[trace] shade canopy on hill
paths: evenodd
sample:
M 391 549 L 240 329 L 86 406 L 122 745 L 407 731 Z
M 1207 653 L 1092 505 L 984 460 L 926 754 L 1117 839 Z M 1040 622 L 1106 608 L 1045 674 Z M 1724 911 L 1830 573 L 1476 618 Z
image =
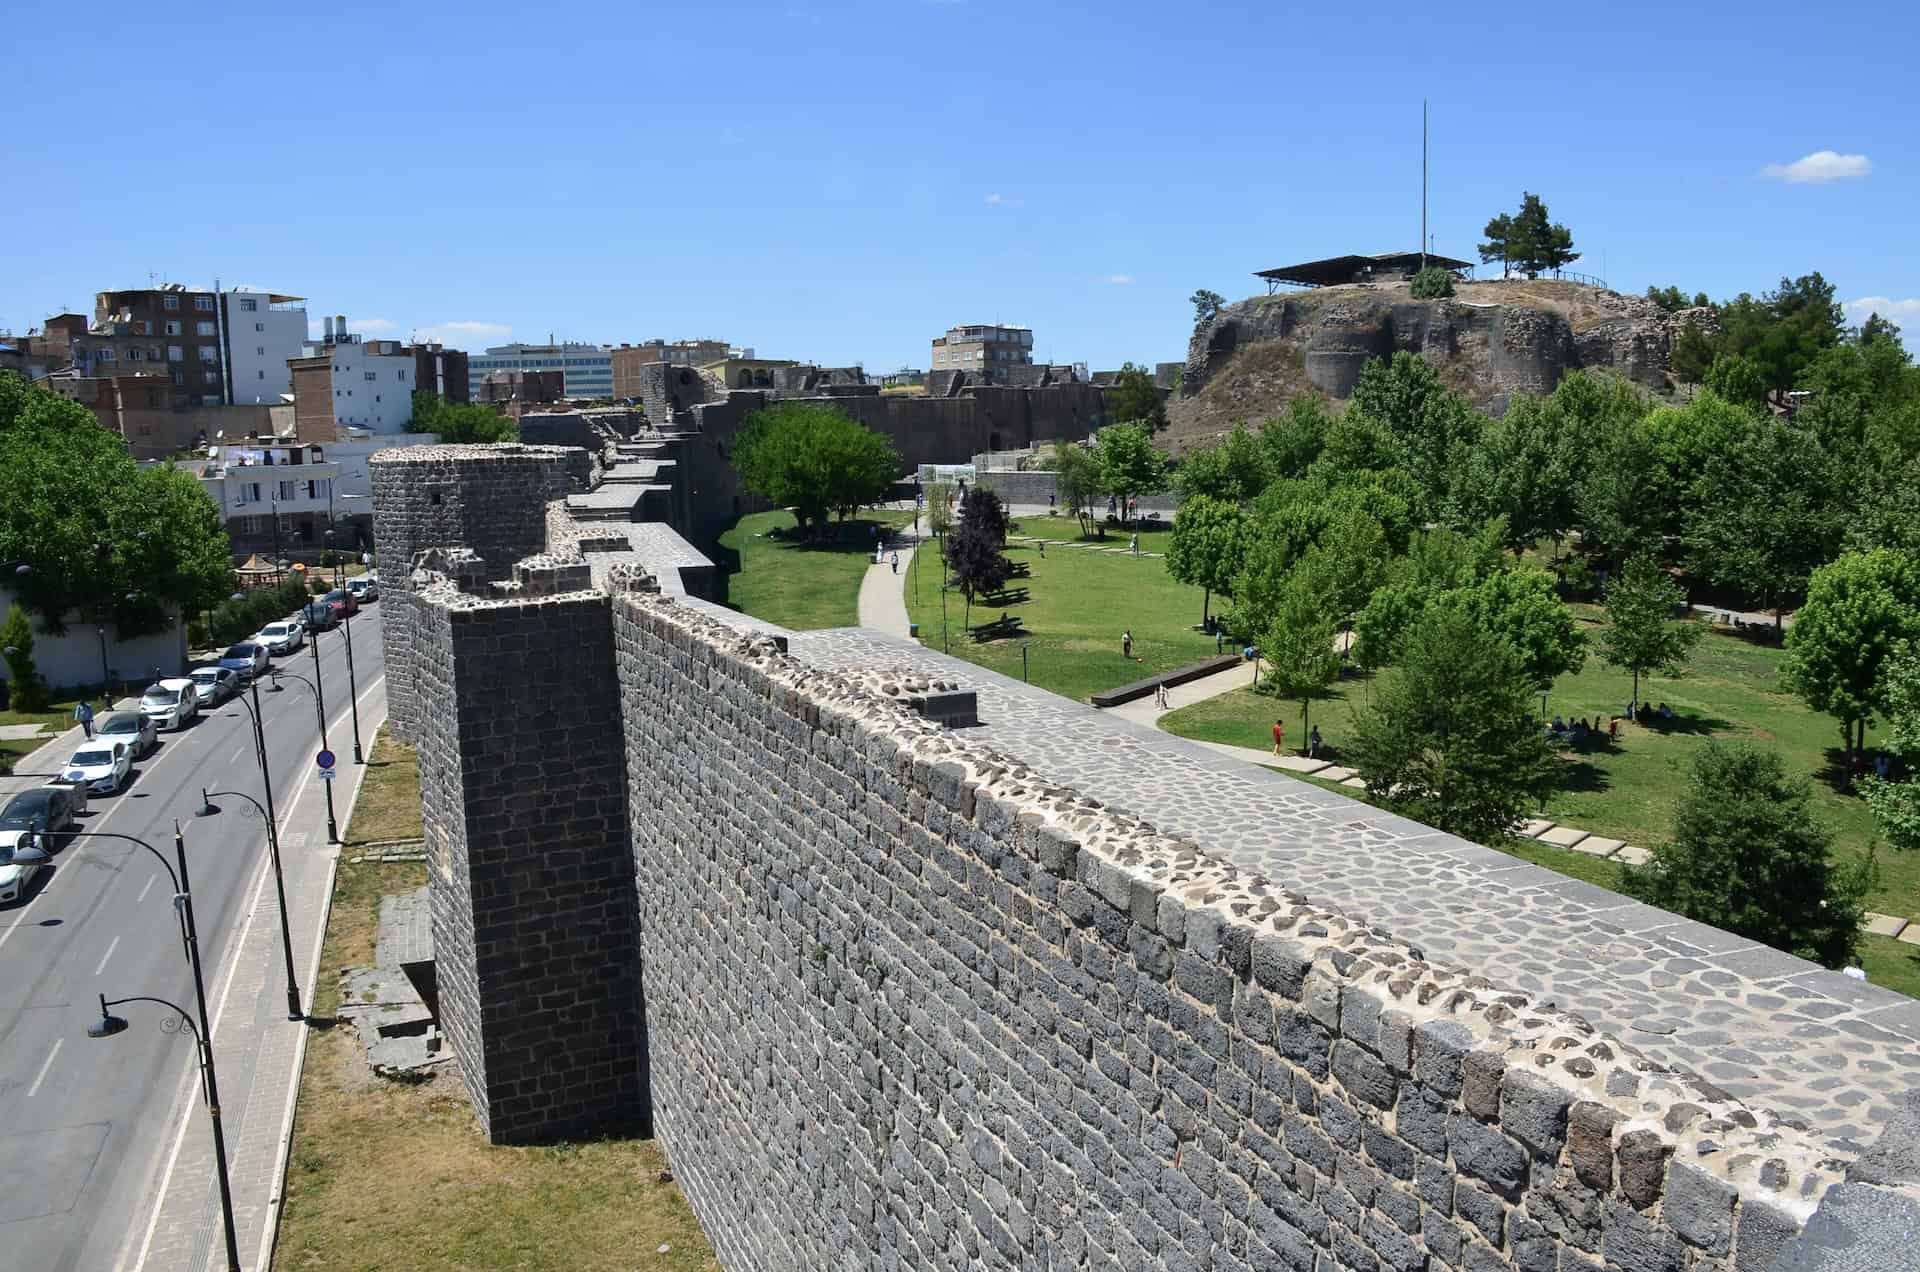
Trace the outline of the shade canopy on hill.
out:
M 1452 271 L 1472 270 L 1472 263 L 1429 253 L 1416 252 L 1387 253 L 1375 255 L 1346 255 L 1256 272 L 1256 276 L 1267 281 L 1269 295 L 1281 284 L 1305 287 L 1337 286 L 1363 281 L 1373 276 L 1411 274 L 1426 266 L 1434 266 Z

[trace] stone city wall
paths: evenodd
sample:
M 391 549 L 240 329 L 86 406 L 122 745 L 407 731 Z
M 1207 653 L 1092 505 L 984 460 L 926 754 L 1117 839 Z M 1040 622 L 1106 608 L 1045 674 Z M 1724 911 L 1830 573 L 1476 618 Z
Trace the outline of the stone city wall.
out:
M 612 600 L 656 1123 L 684 1189 L 727 1269 L 886 1267 L 1476 1269 L 1764 1272 L 1801 1227 L 1842 1166 L 1795 1125 L 1655 1063 L 1572 1014 L 1471 971 L 1428 964 L 1417 950 L 1091 800 L 897 705 L 916 688 L 899 676 L 826 674 L 686 606 L 628 594 Z
M 565 495 L 581 461 L 591 465 L 591 455 L 573 448 L 505 444 L 491 446 L 415 446 L 378 451 L 367 460 L 374 498 L 374 533 L 384 563 L 380 617 L 385 645 L 390 728 L 402 740 L 413 741 L 420 708 L 414 684 L 414 640 L 425 617 L 416 611 L 412 565 L 417 553 L 435 548 L 468 548 L 482 560 L 490 578 L 504 578 L 516 559 L 543 550 L 547 531 L 546 504 Z

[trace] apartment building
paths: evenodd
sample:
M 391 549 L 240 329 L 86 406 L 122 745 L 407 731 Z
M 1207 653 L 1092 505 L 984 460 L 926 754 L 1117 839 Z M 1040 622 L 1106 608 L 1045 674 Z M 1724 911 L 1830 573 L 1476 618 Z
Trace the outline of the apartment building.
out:
M 327 459 L 323 447 L 270 438 L 245 438 L 218 442 L 210 448 L 207 459 L 196 463 L 200 485 L 214 501 L 229 532 L 236 553 L 260 550 L 279 552 L 323 545 L 325 531 L 336 522 L 335 487 L 340 465 Z
M 350 429 L 363 429 L 374 435 L 404 434 L 412 422 L 412 393 L 421 388 L 455 402 L 468 401 L 468 358 L 464 353 L 435 344 L 411 345 L 392 340 L 367 340 L 348 332 L 345 316 L 325 317 L 323 339 L 305 344 L 302 354 L 288 362 L 294 402 L 294 436 L 306 443 L 330 443 Z
M 223 404 L 277 404 L 290 389 L 287 359 L 298 356 L 308 333 L 302 297 L 267 292 L 194 290 L 177 283 L 155 287 L 96 293 L 94 322 L 75 343 L 74 367 L 86 376 L 141 373 L 158 363 L 172 384 L 175 407 L 217 406 Z
M 566 396 L 570 398 L 614 398 L 612 350 L 606 347 L 582 343 L 564 342 L 543 345 L 519 343 L 487 348 L 483 354 L 468 357 L 468 400 L 481 397 L 483 377 L 489 372 L 507 370 L 534 371 L 560 370 L 564 375 Z
M 637 398 L 642 392 L 640 367 L 660 363 L 689 367 L 701 367 L 728 359 L 734 348 L 724 340 L 691 339 L 668 342 L 661 338 L 632 345 L 624 344 L 609 350 L 612 360 L 613 396 L 620 399 Z
M 1033 360 L 1033 335 L 1031 329 L 1024 327 L 973 324 L 953 327 L 931 342 L 930 372 L 967 371 L 975 382 L 1004 383 L 1009 379 L 1009 367 L 1031 365 Z

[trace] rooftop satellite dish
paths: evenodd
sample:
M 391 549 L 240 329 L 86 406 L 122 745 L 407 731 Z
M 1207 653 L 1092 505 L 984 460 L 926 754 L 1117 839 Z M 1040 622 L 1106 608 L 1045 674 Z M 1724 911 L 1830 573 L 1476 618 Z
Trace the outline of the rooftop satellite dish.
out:
M 224 438 L 224 430 L 217 430 L 214 436 L 215 436 L 216 441 L 220 440 Z

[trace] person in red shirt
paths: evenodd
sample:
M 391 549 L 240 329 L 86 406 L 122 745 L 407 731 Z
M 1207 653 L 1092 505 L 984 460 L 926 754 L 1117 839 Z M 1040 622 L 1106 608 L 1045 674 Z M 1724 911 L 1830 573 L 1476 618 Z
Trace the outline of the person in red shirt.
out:
M 1284 736 L 1284 727 L 1281 721 L 1276 719 L 1272 727 L 1273 751 L 1276 756 L 1283 756 Z

